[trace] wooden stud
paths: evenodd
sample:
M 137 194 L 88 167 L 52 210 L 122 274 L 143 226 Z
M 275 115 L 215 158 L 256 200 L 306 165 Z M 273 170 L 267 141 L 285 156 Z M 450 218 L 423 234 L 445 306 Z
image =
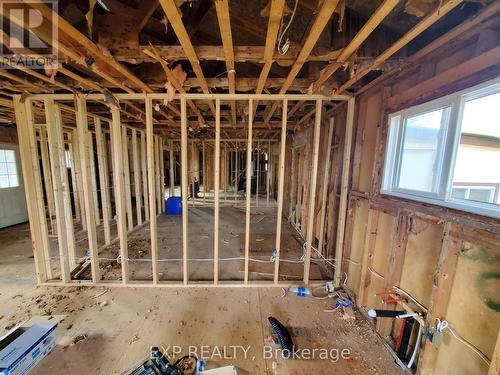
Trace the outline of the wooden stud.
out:
M 111 134 L 113 161 L 113 168 L 114 184 L 117 226 L 120 249 L 122 276 L 122 283 L 127 285 L 129 278 L 127 232 L 126 211 L 126 203 L 125 182 L 123 162 L 123 152 L 122 148 L 124 145 L 122 141 L 122 128 L 119 110 L 113 110 L 112 113 Z
M 284 181 L 286 144 L 287 122 L 288 101 L 284 98 L 282 106 L 282 122 L 281 137 L 278 179 L 278 198 L 277 200 L 278 204 L 277 213 L 276 236 L 275 248 L 276 252 L 274 274 L 274 284 L 277 285 L 279 277 L 279 270 L 281 238 L 281 233 L 283 209 Z
M 104 140 L 104 135 L 101 124 L 101 120 L 95 117 L 94 121 L 96 140 L 99 175 L 102 210 L 104 234 L 105 244 L 110 244 L 111 240 L 111 232 L 110 228 L 111 214 L 111 208 L 109 182 L 109 176 L 107 156 Z
M 304 282 L 307 286 L 309 282 L 311 253 L 313 236 L 316 194 L 317 176 L 319 153 L 320 130 L 321 124 L 322 100 L 316 100 L 316 112 L 314 134 L 312 160 L 312 167 L 310 183 L 311 183 L 310 188 L 308 210 L 306 240 L 306 255 L 304 267 Z
M 73 198 L 75 213 L 75 218 L 76 222 L 81 222 L 80 203 L 78 197 L 79 197 L 78 192 L 78 187 L 76 174 L 75 167 L 75 161 L 73 149 L 73 143 L 72 138 L 73 132 L 67 132 L 70 141 L 68 144 L 68 150 L 70 155 L 71 161 L 71 171 L 72 193 Z
M 88 229 L 87 228 L 86 214 L 84 204 L 83 186 L 82 181 L 82 176 L 80 156 L 80 146 L 78 134 L 77 130 L 75 129 L 72 134 L 72 147 L 74 159 L 75 175 L 77 184 L 76 189 L 80 212 L 80 221 L 84 230 Z
M 366 235 L 361 265 L 361 272 L 358 296 L 358 304 L 362 306 L 366 306 L 368 297 L 368 287 L 371 281 L 371 274 L 370 270 L 373 260 L 373 256 L 375 249 L 378 227 L 380 212 L 374 209 L 369 209 L 367 223 Z
M 331 156 L 332 144 L 334 129 L 334 116 L 329 119 L 328 135 L 327 142 L 327 150 L 325 160 L 324 170 L 323 175 L 321 207 L 320 221 L 319 238 L 318 250 L 319 250 L 321 254 L 326 255 L 324 250 L 325 228 L 326 208 L 328 200 L 328 183 L 330 174 Z
M 91 188 L 91 157 L 90 153 L 92 152 L 90 142 L 87 118 L 87 112 L 86 101 L 84 97 L 77 95 L 75 100 L 76 106 L 76 120 L 78 135 L 81 172 L 81 177 L 83 188 L 83 192 L 87 230 L 88 242 L 90 254 L 92 281 L 95 283 L 100 280 L 97 239 L 94 214 L 95 212 Z
M 134 128 L 132 131 L 132 154 L 133 162 L 134 184 L 134 188 L 136 208 L 137 221 L 137 225 L 142 225 L 142 201 L 141 196 L 142 196 L 140 180 L 139 155 L 138 151 L 137 132 Z
M 349 185 L 349 177 L 351 157 L 352 140 L 354 124 L 354 120 L 355 98 L 348 99 L 346 125 L 344 139 L 344 148 L 342 168 L 342 174 L 339 210 L 337 228 L 337 233 L 335 253 L 335 260 L 336 264 L 334 278 L 334 284 L 339 287 L 341 282 L 342 255 L 344 243 L 345 231 L 345 225 L 347 210 L 347 201 Z
M 122 161 L 123 165 L 125 189 L 126 205 L 126 212 L 128 227 L 129 232 L 134 228 L 133 215 L 132 202 L 131 191 L 130 168 L 129 161 L 128 138 L 128 133 L 126 127 L 122 127 L 121 130 L 122 154 Z
M 170 190 L 170 197 L 173 197 L 175 193 L 174 191 L 175 187 L 175 182 L 174 180 L 175 178 L 174 174 L 175 162 L 174 157 L 175 159 L 174 152 L 174 147 L 173 140 L 169 140 L 169 170 Z
M 46 99 L 44 103 L 46 119 L 47 138 L 49 143 L 50 163 L 51 167 L 50 171 L 53 176 L 52 181 L 54 185 L 45 187 L 48 189 L 53 189 L 58 239 L 59 254 L 61 269 L 61 278 L 63 282 L 67 282 L 71 279 L 70 270 L 70 266 L 68 258 L 68 241 L 66 229 L 64 206 L 66 202 L 64 201 L 62 181 L 63 179 L 63 173 L 66 173 L 65 168 L 64 143 L 62 137 L 62 129 L 56 121 L 55 114 L 54 101 L 50 99 Z
M 443 234 L 443 240 L 440 255 L 434 277 L 434 284 L 432 288 L 431 299 L 426 318 L 427 323 L 431 326 L 435 325 L 436 319 L 443 319 L 446 315 L 450 298 L 459 256 L 462 246 L 462 240 L 453 237 L 449 234 L 457 230 L 457 224 L 448 222 L 444 225 Z M 437 360 L 438 354 L 438 347 L 427 341 L 425 341 L 423 352 L 419 359 L 419 363 L 418 368 L 421 375 L 433 374 Z
M 189 280 L 188 269 L 188 180 L 187 167 L 188 159 L 187 154 L 188 140 L 187 117 L 186 100 L 183 96 L 181 99 L 181 166 L 182 172 L 181 176 L 182 192 L 182 214 L 183 236 L 183 284 L 187 285 Z
M 250 229 L 251 193 L 252 161 L 252 133 L 253 111 L 253 101 L 252 98 L 249 102 L 249 107 L 248 111 L 249 115 L 248 122 L 248 134 L 246 159 L 246 218 L 245 241 L 244 278 L 244 283 L 248 285 L 249 271 L 249 251 Z
M 261 143 L 257 142 L 257 158 L 256 162 L 257 166 L 256 167 L 256 207 L 258 207 L 259 193 L 260 172 L 260 144 Z
M 148 172 L 147 162 L 146 139 L 146 135 L 144 131 L 140 131 L 141 149 L 141 164 L 142 178 L 142 182 L 143 188 L 142 186 L 144 209 L 144 213 L 145 221 L 150 221 L 149 207 Z
M 203 205 L 205 205 L 206 201 L 207 186 L 206 181 L 205 169 L 206 165 L 205 154 L 205 141 L 202 141 L 202 173 L 201 177 L 203 181 L 204 190 L 203 199 Z M 220 134 L 219 136 L 219 142 L 220 140 Z M 217 107 L 216 109 L 216 114 L 217 112 Z
M 220 99 L 216 99 L 216 116 L 215 137 L 214 168 L 214 284 L 218 285 L 219 281 L 219 269 L 218 265 L 219 261 L 219 204 L 220 162 Z M 204 184 L 206 183 L 204 179 Z
M 95 159 L 93 143 L 93 134 L 89 131 L 88 135 L 89 141 L 88 139 L 89 145 L 89 153 L 90 161 L 89 159 L 90 166 L 91 172 L 90 170 L 91 182 L 92 194 L 94 202 L 93 204 L 94 210 L 94 217 L 96 226 L 100 225 L 100 216 L 98 196 L 97 185 L 97 175 L 95 167 Z
M 156 210 L 157 206 L 156 202 L 155 179 L 155 157 L 154 146 L 153 123 L 153 115 L 152 102 L 150 99 L 146 99 L 145 103 L 146 107 L 146 132 L 147 154 L 147 173 L 149 193 L 149 215 L 151 242 L 152 271 L 153 275 L 153 284 L 157 284 L 159 277 L 157 268 L 158 262 L 157 224 Z
M 21 102 L 21 96 L 17 95 L 13 97 L 14 107 L 16 117 L 17 131 L 20 150 L 23 177 L 29 221 L 31 223 L 42 223 L 39 225 L 30 225 L 30 229 L 32 241 L 32 245 L 37 281 L 40 284 L 52 278 L 50 260 L 50 254 L 48 250 L 49 243 L 46 229 L 43 225 L 44 218 L 44 207 L 40 210 L 41 200 L 35 186 L 40 184 L 38 171 L 37 159 L 33 153 L 35 144 L 31 126 L 28 120 L 28 114 L 27 107 L 31 105 L 29 102 L 25 103 Z
M 51 231 L 53 235 L 57 235 L 57 230 L 54 219 L 56 215 L 55 210 L 54 194 L 51 174 L 49 156 L 47 144 L 47 140 L 46 129 L 42 126 L 38 127 L 40 135 L 40 146 L 43 174 L 44 183 L 48 209 L 49 215 L 49 220 L 51 224 Z
M 164 184 L 165 178 L 164 173 L 165 169 L 164 162 L 164 143 L 163 138 L 159 137 L 159 162 L 160 173 L 159 177 L 160 183 L 160 194 L 159 198 L 160 200 L 160 212 L 158 213 L 161 213 L 165 211 L 165 182 Z

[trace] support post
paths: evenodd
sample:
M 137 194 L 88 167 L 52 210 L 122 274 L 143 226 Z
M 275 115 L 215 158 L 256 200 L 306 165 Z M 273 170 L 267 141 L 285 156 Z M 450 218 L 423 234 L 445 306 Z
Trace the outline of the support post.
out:
M 268 145 L 267 164 L 266 183 L 266 206 L 269 207 L 270 193 L 270 185 L 271 175 L 270 173 L 272 168 L 271 157 L 271 143 L 272 142 L 268 141 Z
M 340 286 L 341 282 L 341 270 L 345 231 L 345 225 L 347 210 L 347 203 L 350 167 L 351 155 L 352 136 L 354 124 L 354 116 L 355 98 L 350 98 L 347 103 L 347 112 L 346 125 L 344 139 L 344 149 L 340 198 L 336 245 L 335 252 L 335 265 L 336 263 L 334 278 L 334 282 L 335 286 Z
M 207 192 L 206 188 L 205 169 L 206 165 L 205 156 L 205 141 L 202 141 L 202 163 L 201 178 L 203 181 L 204 192 L 203 197 L 203 206 L 205 206 L 206 200 L 206 192 Z
M 276 239 L 275 246 L 276 252 L 274 274 L 274 284 L 277 284 L 279 279 L 279 270 L 281 238 L 282 217 L 283 209 L 284 180 L 285 162 L 286 140 L 288 108 L 288 100 L 284 98 L 282 105 L 283 106 L 281 134 L 280 154 L 279 163 L 278 190 L 278 200 L 276 232 Z
M 260 174 L 260 143 L 258 140 L 257 145 L 257 156 L 256 165 L 257 163 L 256 170 L 256 207 L 258 207 L 259 196 L 259 192 Z
M 159 177 L 160 193 L 159 198 L 160 202 L 160 209 L 159 213 L 161 213 L 165 211 L 165 178 L 164 170 L 165 172 L 164 159 L 164 141 L 162 137 L 159 137 L 159 166 L 160 170 Z
M 149 214 L 151 242 L 152 271 L 153 275 L 153 283 L 158 284 L 158 269 L 157 271 L 158 257 L 157 230 L 156 204 L 155 179 L 155 153 L 153 129 L 153 119 L 152 100 L 147 97 L 145 102 L 146 106 L 146 130 L 147 152 L 147 159 L 149 198 Z
M 306 242 L 306 255 L 304 267 L 304 282 L 307 286 L 309 282 L 310 266 L 314 221 L 315 203 L 317 179 L 317 175 L 319 154 L 319 145 L 321 121 L 322 101 L 317 99 L 316 103 L 315 122 L 312 160 L 311 184 L 309 198 L 307 223 Z
M 250 98 L 248 111 L 249 115 L 248 126 L 247 154 L 246 171 L 246 218 L 245 241 L 245 248 L 244 271 L 244 283 L 248 285 L 249 271 L 249 241 L 250 231 L 251 189 L 252 146 L 252 135 L 253 113 L 253 99 Z
M 214 167 L 214 284 L 217 285 L 219 280 L 218 266 L 219 254 L 219 191 L 220 175 L 219 177 L 220 169 L 220 99 L 216 99 L 216 114 L 215 137 Z M 203 157 L 204 164 L 202 169 L 205 169 L 205 158 Z M 203 156 L 204 154 L 204 142 L 203 144 Z M 205 183 L 205 177 L 204 179 L 204 185 Z
M 100 274 L 98 256 L 97 238 L 94 214 L 95 214 L 94 202 L 92 188 L 91 164 L 91 154 L 89 132 L 88 128 L 86 100 L 83 96 L 77 95 L 75 100 L 76 104 L 76 122 L 80 149 L 79 150 L 81 170 L 81 178 L 83 187 L 83 191 L 88 241 L 91 259 L 91 270 L 93 283 L 100 282 Z
M 56 215 L 55 210 L 54 193 L 51 188 L 53 185 L 50 170 L 49 159 L 49 155 L 47 145 L 47 138 L 46 131 L 43 126 L 38 127 L 40 135 L 40 146 L 41 156 L 43 171 L 45 190 L 49 215 L 49 219 L 51 226 L 51 231 L 53 235 L 57 234 L 56 226 L 54 222 L 54 218 Z

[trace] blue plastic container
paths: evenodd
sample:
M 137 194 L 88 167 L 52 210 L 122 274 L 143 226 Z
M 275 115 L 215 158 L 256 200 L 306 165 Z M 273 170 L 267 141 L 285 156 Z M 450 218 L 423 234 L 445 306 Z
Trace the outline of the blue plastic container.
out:
M 169 215 L 181 215 L 182 213 L 182 201 L 181 197 L 169 197 L 166 201 L 166 214 Z

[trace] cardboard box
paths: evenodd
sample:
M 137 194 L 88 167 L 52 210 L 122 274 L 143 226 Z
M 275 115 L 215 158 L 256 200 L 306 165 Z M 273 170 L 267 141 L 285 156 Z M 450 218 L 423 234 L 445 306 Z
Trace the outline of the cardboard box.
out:
M 0 375 L 22 375 L 26 374 L 44 358 L 55 347 L 55 332 L 56 324 L 34 324 L 30 326 L 18 326 L 12 330 L 6 335 L 0 339 Z

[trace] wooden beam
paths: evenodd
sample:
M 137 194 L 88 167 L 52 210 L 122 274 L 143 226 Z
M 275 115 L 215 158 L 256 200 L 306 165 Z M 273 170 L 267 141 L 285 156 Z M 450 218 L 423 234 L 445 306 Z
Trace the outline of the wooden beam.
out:
M 154 155 L 153 117 L 152 101 L 150 99 L 146 99 L 146 131 L 147 165 L 147 171 L 149 198 L 149 220 L 150 224 L 151 246 L 153 284 L 157 284 L 159 280 L 159 276 L 157 267 L 158 263 L 157 223 L 156 210 L 156 201 L 154 163 L 155 158 Z
M 322 100 L 316 100 L 316 109 L 314 133 L 312 156 L 312 163 L 311 168 L 312 168 L 310 180 L 311 185 L 310 186 L 308 208 L 306 239 L 306 256 L 304 266 L 304 271 L 303 278 L 305 285 L 309 284 L 311 251 L 312 247 L 314 223 L 314 219 L 316 196 L 317 177 L 319 153 L 320 130 L 321 126 Z
M 375 11 L 367 22 L 363 26 L 345 48 L 343 48 L 339 56 L 331 63 L 324 68 L 323 68 L 317 81 L 312 85 L 311 93 L 316 93 L 320 90 L 322 85 L 350 58 L 380 24 L 387 16 L 400 2 L 399 0 L 385 0 Z M 299 110 L 303 103 L 299 101 L 292 111 L 292 114 Z
M 227 74 L 229 85 L 229 94 L 235 94 L 235 73 L 234 54 L 229 9 L 229 0 L 216 0 L 215 2 L 216 10 L 224 52 Z M 233 123 L 236 123 L 236 102 L 231 100 L 231 115 Z
M 419 35 L 463 2 L 463 0 L 448 0 L 440 6 L 416 25 L 401 38 L 393 44 L 375 59 L 370 66 L 358 72 L 350 79 L 332 93 L 341 93 L 360 80 L 370 72 L 376 68 Z
M 83 96 L 77 95 L 75 99 L 76 107 L 76 120 L 79 142 L 81 177 L 83 189 L 83 193 L 87 230 L 88 242 L 90 253 L 92 280 L 95 283 L 100 281 L 100 273 L 98 255 L 97 238 L 94 214 L 95 211 L 91 188 L 91 182 L 90 153 L 94 151 L 90 149 L 88 133 L 89 134 L 87 119 L 86 100 Z
M 322 5 L 303 47 L 289 73 L 285 82 L 280 90 L 279 94 L 285 94 L 295 78 L 300 71 L 322 33 L 325 27 L 329 21 L 339 2 L 339 0 L 325 0 Z M 265 117 L 265 122 L 268 122 L 277 108 L 279 103 L 275 102 Z
M 248 138 L 247 142 L 246 163 L 246 216 L 245 239 L 244 272 L 244 284 L 248 284 L 249 278 L 249 252 L 250 230 L 251 191 L 252 161 L 252 133 L 253 111 L 253 101 L 251 98 L 249 101 L 249 107 L 248 114 L 249 112 L 248 127 Z M 238 181 L 236 181 L 236 186 L 238 186 Z
M 169 142 L 169 170 L 170 190 L 170 197 L 173 197 L 175 192 L 174 191 L 175 187 L 174 174 L 174 155 L 173 142 L 171 139 Z
M 215 139 L 214 166 L 214 284 L 219 284 L 219 206 L 220 162 L 221 164 L 220 157 L 220 99 L 216 99 L 216 116 Z M 204 181 L 205 188 L 207 186 L 205 179 Z M 205 162 L 203 167 L 205 168 Z
M 287 117 L 288 103 L 287 99 L 284 99 L 282 105 L 282 125 L 281 132 L 280 155 L 279 161 L 278 182 L 278 200 L 277 198 L 278 205 L 277 212 L 276 235 L 275 247 L 276 251 L 274 274 L 274 284 L 277 285 L 279 280 L 279 269 L 281 241 L 281 233 L 283 210 L 284 181 L 286 144 L 287 122 Z
M 273 62 L 273 57 L 275 49 L 278 33 L 281 23 L 285 1 L 286 0 L 272 0 L 270 6 L 270 10 L 268 24 L 265 47 L 263 55 L 264 59 L 264 65 L 260 74 L 255 92 L 260 95 L 266 85 L 266 81 Z M 258 104 L 256 101 L 254 111 L 254 117 Z
M 202 70 L 197 56 L 185 27 L 178 9 L 174 1 L 175 0 L 160 0 L 160 3 L 179 41 L 183 48 L 196 76 L 199 80 L 201 89 L 206 95 L 210 92 Z M 209 101 L 209 106 L 215 117 L 215 108 L 212 101 Z
M 335 252 L 335 263 L 336 265 L 334 277 L 334 283 L 337 287 L 341 285 L 341 270 L 343 249 L 344 245 L 345 229 L 345 225 L 347 210 L 347 202 L 349 186 L 349 178 L 351 158 L 351 152 L 354 123 L 355 97 L 348 100 L 347 107 L 347 114 L 344 141 L 344 151 L 342 169 L 339 210 L 337 228 L 337 234 Z

